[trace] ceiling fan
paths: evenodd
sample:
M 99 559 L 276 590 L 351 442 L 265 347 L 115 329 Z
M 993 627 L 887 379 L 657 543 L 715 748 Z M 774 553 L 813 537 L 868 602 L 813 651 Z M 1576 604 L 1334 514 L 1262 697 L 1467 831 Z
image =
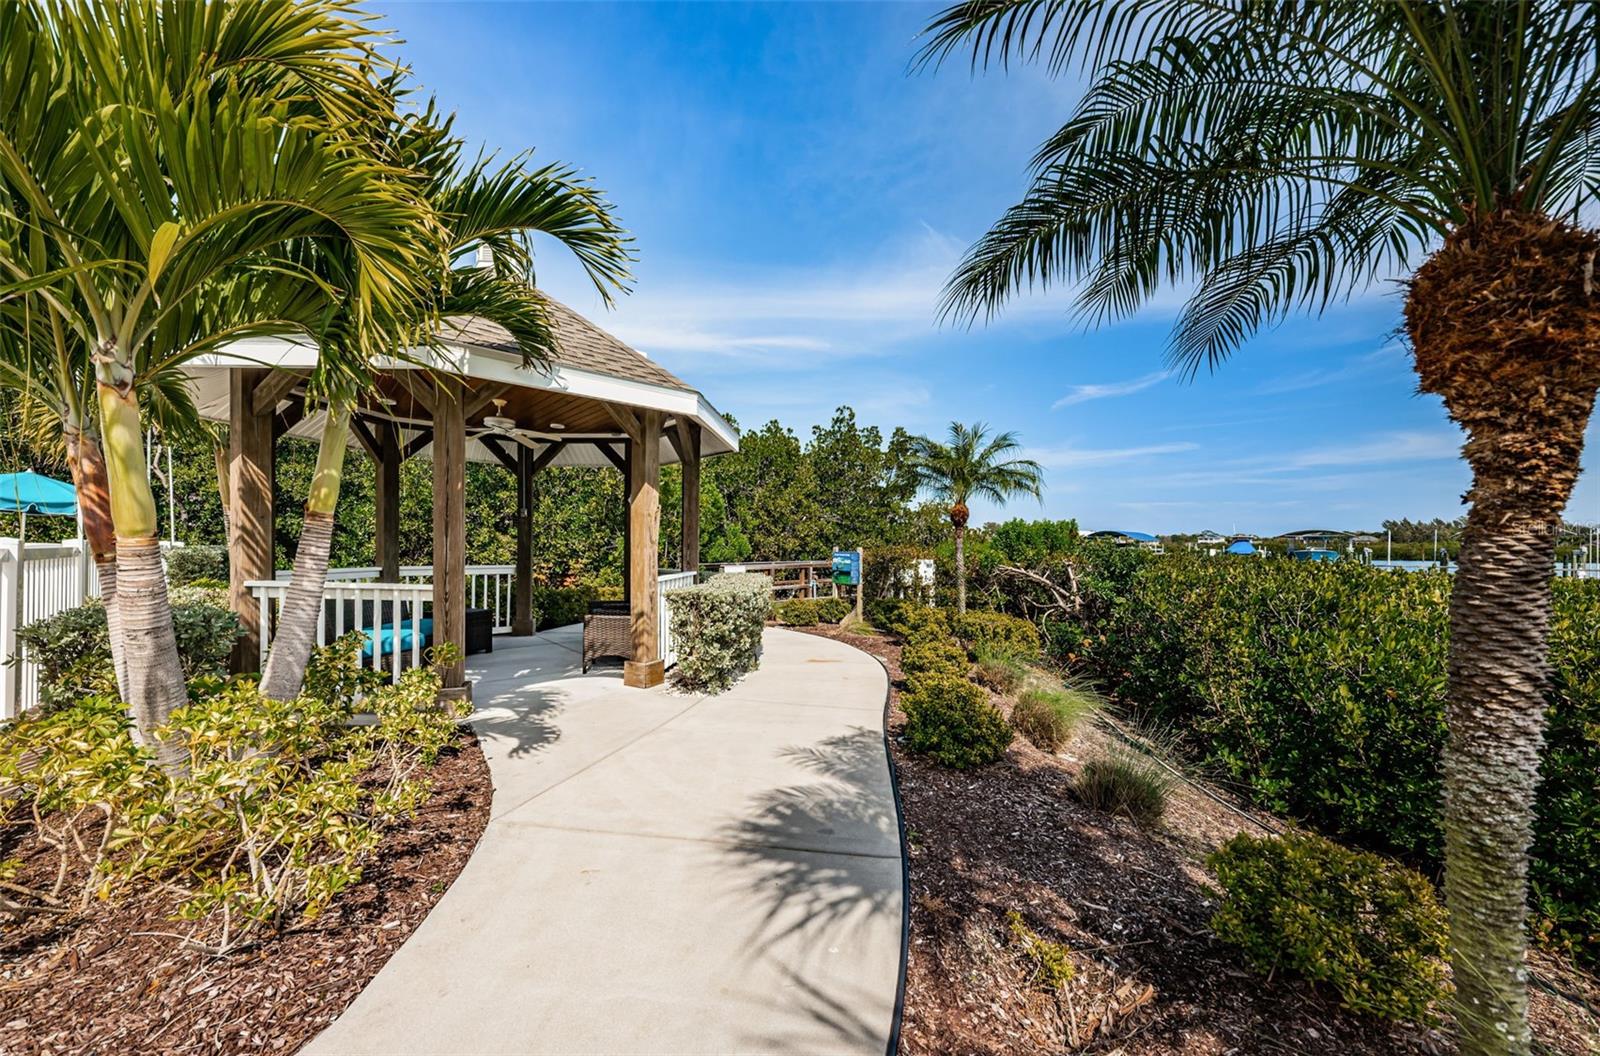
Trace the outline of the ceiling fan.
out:
M 496 436 L 504 437 L 531 448 L 539 446 L 541 442 L 546 443 L 557 441 L 564 438 L 560 434 L 518 427 L 515 420 L 503 414 L 506 401 L 500 397 L 492 400 L 495 408 L 495 414 L 484 416 L 481 427 L 472 433 L 473 437 Z

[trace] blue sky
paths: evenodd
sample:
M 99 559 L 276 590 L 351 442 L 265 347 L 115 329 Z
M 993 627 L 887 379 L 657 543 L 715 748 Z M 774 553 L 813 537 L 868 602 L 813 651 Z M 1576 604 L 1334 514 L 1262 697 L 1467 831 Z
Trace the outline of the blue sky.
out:
M 1163 370 L 1165 339 L 1180 295 L 1162 296 L 1137 317 L 1088 333 L 1073 324 L 1061 295 L 1020 299 L 998 321 L 969 330 L 938 324 L 937 295 L 962 251 L 1024 189 L 1026 159 L 1071 110 L 1080 86 L 1026 68 L 971 77 L 964 65 L 911 74 L 916 34 L 935 7 L 916 4 L 373 4 L 404 42 L 397 53 L 457 117 L 467 141 L 577 165 L 607 191 L 637 242 L 636 290 L 609 312 L 557 251 L 541 255 L 540 285 L 690 381 L 748 428 L 775 417 L 803 435 L 846 402 L 868 423 L 938 435 L 953 418 L 1013 429 L 1048 472 L 1044 504 L 1016 503 L 1015 514 L 1075 517 L 1088 528 L 1275 532 L 1310 526 L 1373 527 L 1386 517 L 1457 517 L 1469 475 L 1457 456 L 1460 439 L 1436 398 L 1416 395 L 1406 351 L 1397 339 L 1399 292 L 1382 286 L 1316 319 L 1296 318 L 1248 343 L 1218 372 L 1185 384 Z M 1567 515 L 1583 523 L 1600 519 L 1600 483 L 1586 473 Z

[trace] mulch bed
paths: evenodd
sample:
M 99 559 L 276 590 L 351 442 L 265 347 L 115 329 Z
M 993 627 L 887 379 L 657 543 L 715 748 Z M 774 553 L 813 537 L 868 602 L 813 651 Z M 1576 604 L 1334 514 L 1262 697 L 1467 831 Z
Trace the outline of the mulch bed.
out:
M 411 823 L 389 833 L 365 867 L 362 882 L 343 892 L 323 914 L 236 954 L 216 958 L 184 947 L 178 935 L 185 925 L 172 919 L 176 897 L 158 890 L 135 900 L 96 905 L 74 918 L 35 918 L 0 935 L 0 1054 L 195 1054 L 294 1053 L 343 1011 L 427 915 L 463 869 L 487 823 L 492 785 L 477 738 L 465 730 L 457 746 L 444 754 L 431 774 L 435 792 Z M 6 852 L 27 858 L 27 846 Z
M 1346 1011 L 1330 995 L 1294 978 L 1266 979 L 1250 971 L 1208 929 L 1215 903 L 1203 858 L 1237 831 L 1278 831 L 1283 822 L 1245 807 L 1219 791 L 1180 784 L 1159 829 L 1148 832 L 1079 804 L 1070 790 L 1079 766 L 1104 749 L 1111 735 L 1092 724 L 1054 757 L 1017 738 L 1002 761 L 977 771 L 953 771 L 906 752 L 899 743 L 905 717 L 899 708 L 899 646 L 890 638 L 819 626 L 806 630 L 853 645 L 884 660 L 891 675 L 890 742 L 902 793 L 910 861 L 911 940 L 900 1051 L 908 1056 L 1089 1052 L 1120 1056 L 1217 1056 L 1282 1053 L 1297 1056 L 1448 1053 L 1455 1049 L 1446 1030 L 1390 1025 Z M 1583 1056 L 1600 1052 L 1600 1024 L 1581 1004 L 1600 1009 L 1600 984 L 1547 955 L 1537 955 L 1533 1018 L 1540 1042 L 1551 1052 Z M 1013 911 L 1042 938 L 1068 946 L 1077 974 L 1058 994 L 1042 993 L 1006 922 Z

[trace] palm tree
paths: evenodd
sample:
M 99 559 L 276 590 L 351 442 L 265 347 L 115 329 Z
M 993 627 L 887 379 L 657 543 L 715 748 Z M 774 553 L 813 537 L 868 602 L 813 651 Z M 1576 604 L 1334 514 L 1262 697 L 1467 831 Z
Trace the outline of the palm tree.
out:
M 515 337 L 526 366 L 547 363 L 554 345 L 544 300 L 532 285 L 532 235 L 547 234 L 572 251 L 606 300 L 628 279 L 629 243 L 602 196 L 565 166 L 529 167 L 523 154 L 497 167 L 486 156 L 467 166 L 460 165 L 461 142 L 450 135 L 451 118 L 438 121 L 431 101 L 422 116 L 391 127 L 389 151 L 422 177 L 424 192 L 442 221 L 435 229 L 443 259 L 452 259 L 482 246 L 491 249 L 493 264 L 453 269 L 409 307 L 399 337 L 420 344 L 430 341 L 436 319 L 470 314 L 500 323 Z M 319 368 L 310 390 L 324 392 L 328 411 L 292 573 L 276 635 L 262 678 L 262 694 L 272 699 L 293 699 L 302 687 L 323 600 L 345 447 L 364 374 L 339 378 Z M 324 334 L 324 345 L 337 343 L 345 337 L 347 321 L 340 318 Z M 351 355 L 330 356 L 331 364 L 349 363 Z
M 1421 390 L 1437 394 L 1468 436 L 1463 452 L 1474 474 L 1450 612 L 1448 741 L 1443 758 L 1445 871 L 1460 1040 L 1463 1053 L 1526 1053 L 1530 1047 L 1525 976 L 1526 868 L 1543 726 L 1554 545 L 1600 381 L 1600 325 L 1593 278 L 1600 237 L 1580 223 L 1578 207 L 1596 191 L 1595 137 L 1600 131 L 1600 5 L 1501 0 L 1257 2 L 1253 0 L 1126 0 L 1113 4 L 1035 0 L 972 0 L 937 15 L 922 57 L 933 62 L 969 46 L 975 64 L 1012 58 L 1093 69 L 1093 81 L 1069 120 L 1035 155 L 1032 187 L 969 252 L 947 289 L 947 311 L 968 320 L 995 312 L 1024 287 L 1074 283 L 1082 316 L 1092 322 L 1132 313 L 1164 282 L 1194 285 L 1171 337 L 1171 359 L 1188 372 L 1217 364 L 1257 329 L 1296 309 L 1315 311 L 1386 276 L 1410 272 L 1403 314 Z
M 79 364 L 91 365 L 116 546 L 116 596 L 127 700 L 138 734 L 167 766 L 182 766 L 182 752 L 155 732 L 186 698 L 156 536 L 155 505 L 142 446 L 142 397 L 151 379 L 169 373 L 226 335 L 250 332 L 264 323 L 247 306 L 277 304 L 275 282 L 305 283 L 291 262 L 271 259 L 280 247 L 310 240 L 348 242 L 357 261 L 349 297 L 360 320 L 383 320 L 438 273 L 424 253 L 433 240 L 415 236 L 432 222 L 431 211 L 392 165 L 365 152 L 369 128 L 390 109 L 391 96 L 371 78 L 373 33 L 365 21 L 336 0 L 300 4 L 172 5 L 145 0 L 126 4 L 3 5 L 4 61 L 0 64 L 0 210 L 13 220 L 18 236 L 0 243 L 0 300 L 24 297 L 44 303 L 73 343 Z
M 990 438 L 986 424 L 964 425 L 954 421 L 950 424 L 947 445 L 921 436 L 911 438 L 909 464 L 918 489 L 947 504 L 954 537 L 958 613 L 966 612 L 966 583 L 964 541 L 969 513 L 967 502 L 975 496 L 1002 505 L 1011 498 L 1023 495 L 1042 496 L 1042 469 L 1035 460 L 1007 456 L 1021 450 L 1015 432 L 1005 432 Z

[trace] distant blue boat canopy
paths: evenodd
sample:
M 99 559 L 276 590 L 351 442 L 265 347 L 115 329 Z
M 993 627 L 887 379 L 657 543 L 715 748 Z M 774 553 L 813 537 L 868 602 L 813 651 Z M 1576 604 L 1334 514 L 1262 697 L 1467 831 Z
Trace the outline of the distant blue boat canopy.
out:
M 1226 548 L 1226 552 L 1230 554 L 1247 555 L 1252 555 L 1256 553 L 1256 549 L 1250 541 L 1242 539 L 1232 543 Z
M 0 511 L 37 513 L 72 517 L 78 510 L 75 491 L 72 485 L 29 471 L 0 474 Z
M 1092 532 L 1087 538 L 1122 538 L 1139 542 L 1157 542 L 1157 537 L 1151 534 L 1133 531 L 1107 530 Z

